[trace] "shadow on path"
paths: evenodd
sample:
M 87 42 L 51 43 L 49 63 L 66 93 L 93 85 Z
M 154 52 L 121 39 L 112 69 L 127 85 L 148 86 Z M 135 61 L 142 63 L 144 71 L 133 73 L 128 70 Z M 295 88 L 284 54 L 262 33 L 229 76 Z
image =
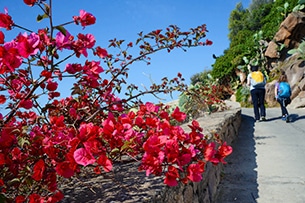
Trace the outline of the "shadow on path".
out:
M 248 116 L 242 114 L 242 120 L 238 136 L 234 142 L 230 145 L 233 147 L 233 152 L 230 156 L 226 158 L 227 163 L 224 167 L 224 173 L 220 183 L 218 191 L 219 191 L 217 200 L 214 202 L 219 203 L 255 203 L 258 196 L 257 170 L 255 170 L 257 166 L 255 149 L 254 130 L 254 125 L 255 125 L 253 117 Z

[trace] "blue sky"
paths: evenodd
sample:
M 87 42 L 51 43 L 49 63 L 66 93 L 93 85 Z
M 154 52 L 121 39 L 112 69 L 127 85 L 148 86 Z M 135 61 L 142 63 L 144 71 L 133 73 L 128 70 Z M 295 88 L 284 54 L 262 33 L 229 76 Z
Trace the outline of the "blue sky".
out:
M 178 71 L 182 74 L 189 85 L 191 75 L 210 69 L 212 64 L 216 61 L 212 57 L 213 53 L 217 56 L 223 54 L 223 51 L 229 47 L 228 34 L 228 20 L 231 12 L 240 1 L 245 9 L 251 4 L 251 0 L 215 0 L 211 1 L 203 0 L 128 0 L 113 0 L 109 1 L 101 0 L 93 0 L 89 1 L 81 0 L 53 0 L 53 15 L 55 18 L 55 24 L 59 24 L 72 20 L 72 16 L 79 15 L 79 11 L 82 9 L 93 14 L 97 19 L 96 24 L 88 27 L 82 31 L 80 26 L 70 25 L 66 28 L 75 36 L 78 32 L 87 33 L 91 33 L 96 36 L 97 44 L 106 48 L 110 39 L 117 38 L 135 42 L 140 31 L 146 33 L 158 29 L 164 29 L 170 25 L 176 25 L 184 31 L 188 31 L 191 28 L 199 25 L 206 24 L 208 31 L 206 39 L 213 41 L 213 45 L 193 48 L 189 49 L 186 53 L 181 50 L 176 50 L 169 54 L 165 51 L 151 56 L 151 65 L 147 66 L 143 63 L 140 63 L 130 66 L 129 81 L 139 86 L 149 86 L 152 80 L 158 83 L 162 77 L 167 77 L 171 78 L 176 76 Z M 0 0 L 0 11 L 2 12 L 7 8 L 15 23 L 36 30 L 41 27 L 36 23 L 37 9 L 26 6 L 22 1 Z M 6 34 L 6 41 L 16 36 L 16 34 L 23 31 L 16 29 Z M 151 100 L 156 102 L 159 100 L 152 97 L 147 97 L 143 100 Z M 167 101 L 173 100 L 168 96 L 160 96 Z M 175 94 L 173 99 L 178 99 Z

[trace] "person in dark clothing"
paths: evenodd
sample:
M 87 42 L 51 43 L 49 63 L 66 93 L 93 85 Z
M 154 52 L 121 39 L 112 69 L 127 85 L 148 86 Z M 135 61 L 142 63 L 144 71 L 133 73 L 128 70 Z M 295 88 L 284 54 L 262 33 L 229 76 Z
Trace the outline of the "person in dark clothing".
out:
M 266 80 L 262 73 L 259 71 L 259 67 L 257 66 L 251 66 L 250 71 L 252 71 L 248 74 L 247 79 L 247 84 L 250 88 L 251 97 L 254 111 L 254 116 L 256 121 L 266 121 L 266 114 L 265 101 L 265 97 L 266 89 L 265 91 Z M 257 82 L 256 79 L 256 75 L 259 75 L 261 81 Z

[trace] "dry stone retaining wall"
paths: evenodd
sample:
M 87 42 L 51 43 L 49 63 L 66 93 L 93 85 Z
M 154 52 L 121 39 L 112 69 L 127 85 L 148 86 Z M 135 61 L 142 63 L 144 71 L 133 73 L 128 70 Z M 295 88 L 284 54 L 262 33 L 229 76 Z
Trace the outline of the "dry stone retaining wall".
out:
M 190 183 L 186 185 L 182 184 L 175 187 L 165 187 L 161 193 L 154 197 L 148 202 L 155 203 L 211 203 L 215 201 L 217 193 L 217 188 L 219 184 L 221 176 L 222 171 L 224 166 L 220 164 L 214 167 L 211 163 L 208 163 L 202 181 L 198 183 Z M 223 112 L 214 113 L 208 116 L 197 119 L 197 120 L 204 129 L 205 134 L 217 133 L 221 139 L 225 141 L 229 144 L 237 137 L 239 128 L 241 123 L 241 108 L 236 108 Z M 185 129 L 187 129 L 186 126 L 188 125 L 184 125 Z
M 219 184 L 222 170 L 226 166 L 220 165 L 215 166 L 207 163 L 202 182 L 196 183 L 190 183 L 186 185 L 181 185 L 174 187 L 168 187 L 164 185 L 162 177 L 146 176 L 144 172 L 137 171 L 139 163 L 135 162 L 122 162 L 114 166 L 113 172 L 99 175 L 93 175 L 89 171 L 76 178 L 70 179 L 59 187 L 64 193 L 65 197 L 60 203 L 117 203 L 137 203 L 141 202 L 154 203 L 212 203 L 216 198 L 217 192 L 217 188 Z M 204 129 L 204 135 L 211 135 L 216 132 L 224 142 L 225 141 L 230 145 L 237 136 L 241 120 L 241 111 L 240 107 L 234 107 L 229 110 L 216 113 L 196 119 Z M 181 126 L 188 130 L 187 124 Z

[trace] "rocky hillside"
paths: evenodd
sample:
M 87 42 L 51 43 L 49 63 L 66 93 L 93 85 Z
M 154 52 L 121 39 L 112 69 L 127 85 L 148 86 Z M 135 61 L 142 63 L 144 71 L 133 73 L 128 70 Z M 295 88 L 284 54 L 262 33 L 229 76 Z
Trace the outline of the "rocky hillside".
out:
M 292 101 L 289 106 L 292 108 L 300 108 L 305 107 L 305 61 L 301 59 L 299 54 L 289 55 L 288 51 L 292 49 L 298 48 L 300 44 L 305 38 L 305 13 L 300 11 L 296 12 L 290 13 L 287 17 L 281 24 L 278 31 L 272 40 L 268 44 L 265 54 L 268 60 L 267 67 L 269 71 L 269 82 L 266 86 L 266 102 L 269 107 L 276 106 L 277 104 L 274 95 L 274 90 L 276 81 L 281 71 L 285 71 L 289 82 L 292 88 Z M 245 77 L 244 75 L 244 79 L 243 83 L 245 83 Z M 305 56 L 305 51 L 304 53 L 303 59 Z

